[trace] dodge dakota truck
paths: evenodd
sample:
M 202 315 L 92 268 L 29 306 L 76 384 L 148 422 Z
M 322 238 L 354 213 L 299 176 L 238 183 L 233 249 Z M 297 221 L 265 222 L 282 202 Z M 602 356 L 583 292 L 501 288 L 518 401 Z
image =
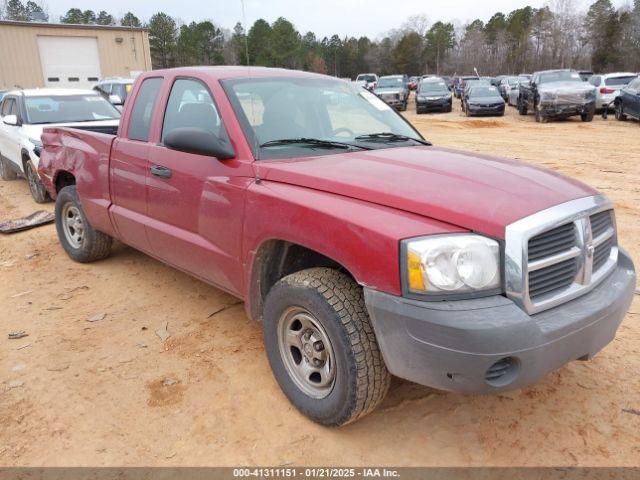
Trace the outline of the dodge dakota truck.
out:
M 405 119 L 372 93 L 331 77 L 288 70 L 238 67 L 203 67 L 152 71 L 137 78 L 116 135 L 65 128 L 45 128 L 39 170 L 50 196 L 55 198 L 56 227 L 61 245 L 74 261 L 89 262 L 106 258 L 114 238 L 244 300 L 247 315 L 261 323 L 267 356 L 276 379 L 289 400 L 309 418 L 326 425 L 343 425 L 372 411 L 385 397 L 392 375 L 439 389 L 463 393 L 486 393 L 524 387 L 572 360 L 587 360 L 611 342 L 630 304 L 635 286 L 635 269 L 629 256 L 618 244 L 614 210 L 610 201 L 591 187 L 551 171 L 515 161 L 431 146 Z

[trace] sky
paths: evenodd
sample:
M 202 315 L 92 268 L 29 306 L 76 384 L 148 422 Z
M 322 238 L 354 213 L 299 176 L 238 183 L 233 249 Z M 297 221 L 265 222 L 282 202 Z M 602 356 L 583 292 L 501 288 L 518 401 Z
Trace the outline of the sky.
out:
M 335 33 L 341 36 L 367 36 L 376 38 L 394 28 L 399 28 L 406 19 L 413 15 L 425 14 L 431 23 L 441 20 L 458 22 L 462 24 L 477 18 L 487 21 L 497 10 L 506 13 L 523 6 L 542 7 L 549 0 L 424 0 L 420 1 L 412 0 L 244 0 L 247 25 L 251 26 L 256 19 L 261 18 L 271 22 L 282 15 L 291 21 L 301 33 L 312 31 L 319 37 L 329 36 Z M 236 22 L 242 20 L 241 0 L 182 0 L 178 1 L 160 0 L 108 0 L 44 0 L 50 15 L 56 18 L 73 7 L 98 11 L 103 9 L 118 17 L 130 10 L 144 21 L 159 10 L 185 22 L 209 19 L 223 28 L 232 29 Z M 586 8 L 590 2 L 586 0 L 575 0 L 577 7 Z M 629 0 L 612 0 L 618 7 Z

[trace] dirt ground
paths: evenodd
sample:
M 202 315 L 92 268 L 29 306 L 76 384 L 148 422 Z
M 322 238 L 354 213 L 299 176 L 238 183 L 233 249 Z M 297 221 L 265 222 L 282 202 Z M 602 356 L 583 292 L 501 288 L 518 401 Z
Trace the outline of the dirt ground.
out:
M 394 379 L 389 396 L 375 413 L 340 430 L 323 428 L 305 419 L 289 404 L 272 377 L 262 345 L 260 325 L 248 320 L 236 299 L 129 248 L 120 245 L 108 260 L 87 266 L 71 262 L 58 244 L 54 225 L 0 238 L 0 465 L 40 466 L 165 465 L 430 465 L 596 465 L 601 466 L 638 465 L 640 457 L 640 296 L 636 296 L 615 340 L 591 362 L 573 362 L 530 388 L 493 396 L 465 396 L 445 393 Z M 510 157 L 552 168 L 594 185 L 615 202 L 621 244 L 640 262 L 640 123 L 597 119 L 588 125 L 576 120 L 541 125 L 509 108 L 504 118 L 465 119 L 457 106 L 452 114 L 415 115 L 412 103 L 406 117 L 434 144 Z M 21 216 L 40 208 L 31 201 L 26 181 L 0 182 L 0 219 Z M 8 332 L 25 329 L 29 336 L 19 340 L 8 340 Z M 155 331 L 168 325 L 169 339 L 163 344 Z

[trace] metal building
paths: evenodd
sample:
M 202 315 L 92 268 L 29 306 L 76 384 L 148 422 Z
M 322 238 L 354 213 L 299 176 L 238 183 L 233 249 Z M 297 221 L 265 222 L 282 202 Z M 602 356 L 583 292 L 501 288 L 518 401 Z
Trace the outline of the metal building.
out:
M 0 90 L 16 87 L 28 88 L 41 87 L 62 87 L 89 88 L 102 77 L 113 76 L 128 77 L 152 69 L 147 29 L 110 26 L 61 24 L 28 22 L 0 21 Z

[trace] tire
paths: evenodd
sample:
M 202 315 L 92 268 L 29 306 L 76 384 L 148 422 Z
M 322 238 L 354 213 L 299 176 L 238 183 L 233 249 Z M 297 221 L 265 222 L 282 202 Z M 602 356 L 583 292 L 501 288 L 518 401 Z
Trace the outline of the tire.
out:
M 534 114 L 535 112 L 535 118 L 536 122 L 541 123 L 547 123 L 548 119 L 543 115 L 542 114 L 539 108 L 540 107 L 535 107 Z
M 624 108 L 622 102 L 618 102 L 615 106 L 615 116 L 616 120 L 621 121 L 626 121 L 628 117 L 626 115 L 624 112 Z
M 527 115 L 528 111 L 528 109 L 527 105 L 523 104 L 522 100 L 520 99 L 518 100 L 518 104 L 517 106 L 519 115 L 523 116 Z
M 580 115 L 582 123 L 583 122 L 589 122 L 593 121 L 595 113 L 595 108 L 591 108 L 588 112 L 583 113 Z
M 25 168 L 25 173 L 29 185 L 29 189 L 32 197 L 36 203 L 45 203 L 50 201 L 51 199 L 47 191 L 35 170 L 35 168 L 30 160 L 26 160 L 24 168 Z
M 58 194 L 55 207 L 55 222 L 59 240 L 66 253 L 75 261 L 81 263 L 88 263 L 105 258 L 109 255 L 113 239 L 109 236 L 94 229 L 87 220 L 82 208 L 75 185 L 63 188 Z M 73 221 L 75 226 L 68 226 Z
M 263 320 L 264 340 L 269 362 L 275 377 L 286 396 L 299 411 L 314 421 L 327 426 L 340 426 L 354 421 L 373 411 L 386 395 L 390 382 L 390 375 L 385 365 L 367 313 L 361 287 L 345 274 L 331 268 L 311 268 L 288 275 L 275 284 L 268 294 L 265 303 Z M 315 367 L 322 375 L 298 368 L 298 366 L 310 368 L 313 361 L 323 366 Z M 314 355 L 325 355 L 325 360 L 316 359 Z M 321 344 L 322 350 L 315 346 Z M 315 381 L 310 381 L 316 375 Z
M 17 180 L 17 174 L 14 169 L 9 166 L 8 161 L 2 158 L 0 153 L 0 178 L 6 181 Z

